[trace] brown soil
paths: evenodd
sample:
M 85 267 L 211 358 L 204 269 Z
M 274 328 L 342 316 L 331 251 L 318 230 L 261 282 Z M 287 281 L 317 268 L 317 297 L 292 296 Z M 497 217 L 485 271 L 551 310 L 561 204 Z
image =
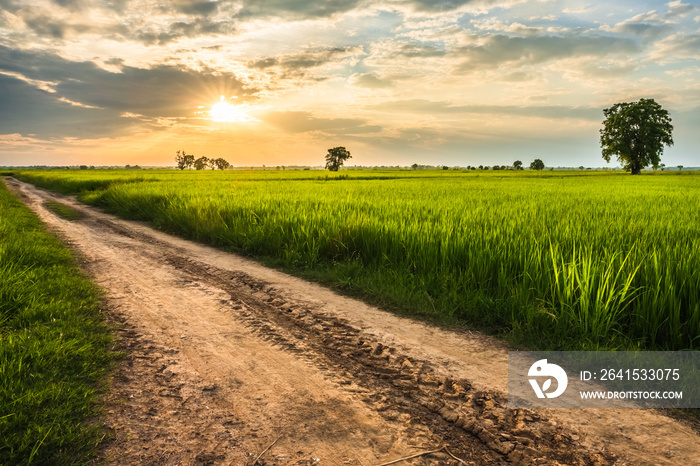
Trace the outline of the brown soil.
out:
M 471 332 L 448 331 L 398 317 L 240 257 L 154 231 L 143 224 L 120 220 L 75 201 L 8 178 L 7 182 L 40 217 L 82 256 L 85 269 L 105 291 L 105 315 L 118 323 L 118 347 L 127 355 L 115 372 L 104 418 L 111 435 L 101 451 L 104 462 L 120 464 L 215 464 L 252 465 L 262 452 L 258 465 L 375 465 L 446 446 L 447 450 L 406 460 L 400 464 L 651 464 L 700 464 L 700 441 L 692 429 L 654 411 L 626 409 L 512 410 L 506 409 L 507 347 L 496 339 Z M 66 221 L 46 210 L 42 203 L 50 198 L 72 206 L 85 215 L 80 221 Z

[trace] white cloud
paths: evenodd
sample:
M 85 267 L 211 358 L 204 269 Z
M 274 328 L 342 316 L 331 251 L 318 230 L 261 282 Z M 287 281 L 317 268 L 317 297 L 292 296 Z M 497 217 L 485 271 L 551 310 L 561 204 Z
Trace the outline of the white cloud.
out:
M 55 87 L 60 83 L 56 81 L 49 81 L 29 78 L 20 73 L 17 72 L 0 70 L 0 74 L 8 76 L 22 81 L 35 87 L 40 90 L 50 93 L 56 93 Z
M 573 14 L 575 15 L 584 13 L 588 12 L 591 8 L 592 7 L 590 5 L 582 6 L 582 7 L 574 8 L 566 8 L 561 11 L 564 13 L 569 14 Z
M 668 18 L 673 17 L 683 17 L 696 9 L 694 5 L 684 3 L 680 0 L 676 0 L 668 3 L 667 5 L 669 9 L 665 16 Z

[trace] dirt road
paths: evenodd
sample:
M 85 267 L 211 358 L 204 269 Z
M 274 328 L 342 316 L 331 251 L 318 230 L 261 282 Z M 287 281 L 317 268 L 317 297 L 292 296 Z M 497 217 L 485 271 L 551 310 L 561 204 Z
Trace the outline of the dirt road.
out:
M 692 429 L 649 410 L 510 410 L 506 409 L 507 347 L 497 340 L 474 333 L 446 331 L 395 316 L 240 257 L 160 233 L 138 223 L 120 220 L 74 201 L 7 178 L 7 182 L 29 206 L 83 258 L 84 268 L 106 292 L 105 315 L 118 323 L 119 347 L 128 353 L 114 377 L 105 420 L 113 436 L 103 449 L 103 458 L 116 464 L 253 464 L 260 454 L 259 465 L 375 465 L 446 446 L 447 450 L 406 460 L 403 464 L 700 464 L 700 441 Z M 45 209 L 42 204 L 50 198 L 72 206 L 85 215 L 81 221 L 65 221 Z

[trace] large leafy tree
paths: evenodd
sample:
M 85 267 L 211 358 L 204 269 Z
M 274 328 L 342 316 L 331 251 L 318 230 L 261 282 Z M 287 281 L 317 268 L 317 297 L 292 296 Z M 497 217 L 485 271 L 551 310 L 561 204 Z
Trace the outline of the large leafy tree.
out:
M 542 170 L 545 168 L 545 164 L 544 163 L 541 159 L 535 159 L 532 163 L 531 161 L 530 168 L 532 170 Z
M 197 170 L 202 170 L 206 169 L 209 165 L 209 160 L 207 157 L 203 156 L 194 161 L 194 168 Z
M 223 170 L 227 169 L 230 167 L 230 163 L 224 159 L 222 158 L 218 158 L 216 159 L 210 159 L 209 161 L 209 165 L 210 163 L 212 169 L 216 169 Z
M 618 161 L 622 164 L 624 169 L 632 174 L 639 174 L 642 168 L 651 165 L 656 170 L 665 145 L 673 145 L 671 119 L 667 111 L 652 99 L 642 99 L 637 102 L 625 102 L 616 104 L 604 110 L 605 121 L 604 126 L 600 131 L 601 136 L 602 156 L 609 163 L 611 156 L 617 156 Z
M 187 168 L 191 168 L 194 164 L 195 160 L 194 155 L 186 154 L 184 150 L 178 150 L 176 156 L 176 161 L 178 169 L 183 170 Z
M 328 153 L 325 158 L 326 162 L 326 168 L 330 171 L 337 171 L 343 164 L 347 159 L 351 158 L 350 152 L 344 147 L 333 147 L 335 148 L 328 149 Z

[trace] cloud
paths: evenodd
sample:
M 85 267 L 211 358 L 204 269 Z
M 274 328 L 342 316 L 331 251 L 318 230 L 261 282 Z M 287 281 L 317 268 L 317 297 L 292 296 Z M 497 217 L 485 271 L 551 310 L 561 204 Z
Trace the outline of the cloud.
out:
M 626 34 L 639 36 L 643 36 L 649 38 L 656 38 L 670 33 L 674 30 L 672 27 L 666 24 L 658 24 L 639 22 L 625 22 L 617 25 L 609 30 L 622 34 Z
M 165 29 L 161 28 L 153 28 L 150 25 L 133 32 L 118 31 L 125 38 L 132 38 L 147 45 L 164 45 L 185 38 L 194 38 L 212 35 L 229 34 L 234 33 L 236 29 L 234 23 L 229 21 L 214 21 L 209 18 L 198 18 L 188 21 L 178 21 L 169 23 Z
M 654 10 L 640 14 L 619 23 L 614 26 L 604 25 L 599 29 L 608 32 L 612 32 L 624 35 L 630 35 L 642 37 L 649 39 L 654 39 L 669 34 L 673 31 L 673 27 Z
M 446 55 L 446 51 L 434 46 L 429 45 L 409 44 L 405 44 L 396 51 L 396 55 L 408 58 L 424 58 L 441 57 Z
M 387 102 L 369 107 L 374 110 L 403 113 L 438 115 L 461 114 L 486 115 L 504 115 L 559 119 L 573 119 L 596 120 L 600 119 L 601 110 L 596 108 L 569 106 L 518 106 L 496 105 L 454 105 L 445 101 L 432 101 L 421 99 Z
M 264 121 L 286 132 L 296 133 L 317 132 L 335 135 L 352 135 L 374 133 L 381 131 L 381 127 L 376 125 L 369 125 L 367 120 L 359 118 L 323 118 L 315 117 L 311 112 L 297 111 L 286 111 L 282 112 L 271 112 L 264 117 Z
M 383 89 L 390 88 L 394 86 L 393 82 L 389 80 L 378 78 L 375 74 L 371 73 L 366 73 L 362 74 L 356 74 L 350 77 L 350 83 L 355 86 L 373 89 Z
M 217 11 L 220 1 L 181 1 L 179 2 L 175 2 L 175 9 L 180 12 L 191 15 L 209 15 Z
M 0 100 L 3 108 L 0 112 L 0 127 L 3 134 L 38 135 L 39 138 L 61 138 L 66 136 L 81 137 L 95 137 L 101 135 L 117 134 L 128 129 L 128 125 L 111 115 L 109 111 L 102 109 L 90 109 L 63 102 L 54 94 L 41 90 L 26 82 L 6 75 L 0 75 Z
M 692 34 L 675 34 L 667 38 L 656 44 L 656 48 L 651 54 L 652 59 L 658 60 L 659 62 L 666 63 L 688 59 L 700 60 L 700 33 Z
M 507 24 L 500 20 L 495 18 L 489 18 L 484 20 L 472 20 L 471 24 L 478 29 L 487 31 L 504 32 L 522 35 L 535 35 L 541 32 L 543 28 L 539 27 L 532 27 L 516 22 L 514 22 Z
M 532 65 L 565 58 L 588 56 L 595 56 L 602 57 L 619 54 L 627 55 L 639 52 L 641 48 L 635 41 L 623 38 L 598 36 L 582 36 L 578 35 L 558 36 L 512 37 L 501 35 L 493 35 L 485 38 L 482 44 L 463 46 L 457 53 L 465 60 L 458 66 L 457 71 L 461 73 L 467 73 L 484 68 L 496 68 L 504 64 L 513 63 L 524 65 Z
M 121 72 L 109 72 L 90 62 L 74 62 L 46 53 L 23 52 L 0 46 L 0 76 L 3 80 L 2 95 L 4 121 L 0 126 L 4 132 L 11 126 L 13 132 L 22 132 L 35 127 L 35 132 L 53 135 L 62 134 L 81 136 L 113 133 L 128 126 L 120 115 L 125 113 L 138 114 L 151 119 L 192 118 L 197 106 L 209 103 L 220 95 L 236 95 L 242 100 L 255 99 L 256 89 L 248 88 L 232 74 L 221 73 L 205 68 L 200 71 L 169 65 L 156 65 L 149 69 L 121 66 Z
M 684 3 L 680 0 L 676 0 L 668 3 L 667 5 L 669 8 L 668 12 L 665 15 L 666 18 L 673 18 L 682 17 L 697 9 L 694 5 Z
M 364 53 L 361 47 L 333 47 L 315 50 L 307 50 L 302 52 L 258 59 L 249 63 L 248 67 L 259 70 L 274 70 L 280 72 L 283 78 L 297 77 L 302 77 L 306 76 L 308 70 L 331 64 L 337 65 L 349 60 L 353 59 Z
M 326 18 L 341 13 L 351 11 L 361 4 L 361 0 L 327 0 L 319 1 L 297 0 L 249 0 L 244 2 L 236 16 L 241 19 L 260 18 L 283 17 L 288 20 L 291 19 L 296 20 Z
M 493 7 L 501 7 L 506 8 L 515 4 L 524 2 L 527 0 L 409 0 L 404 2 L 418 12 L 432 13 L 449 12 L 463 9 L 466 7 L 471 7 L 477 11 L 483 11 Z

